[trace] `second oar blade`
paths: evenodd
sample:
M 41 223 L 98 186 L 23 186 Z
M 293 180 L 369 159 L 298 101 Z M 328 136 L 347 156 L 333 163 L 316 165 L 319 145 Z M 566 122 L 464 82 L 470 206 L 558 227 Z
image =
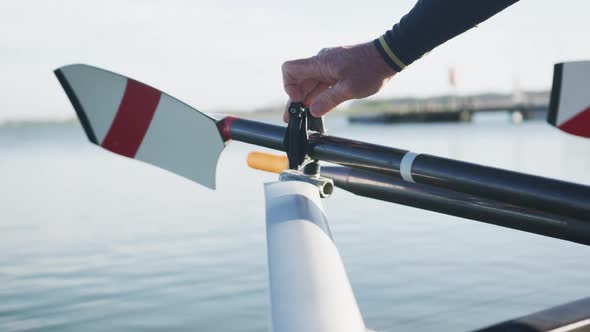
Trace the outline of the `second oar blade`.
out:
M 550 107 L 547 120 L 548 123 L 567 133 L 587 138 L 590 138 L 590 88 L 590 61 L 579 61 L 555 64 L 553 84 L 551 95 Z
M 215 178 L 217 161 L 225 145 L 214 119 L 201 112 L 158 90 L 127 77 L 91 66 L 78 64 L 58 68 L 55 73 L 76 111 L 79 118 L 90 141 L 114 153 L 146 162 L 187 178 L 215 190 Z

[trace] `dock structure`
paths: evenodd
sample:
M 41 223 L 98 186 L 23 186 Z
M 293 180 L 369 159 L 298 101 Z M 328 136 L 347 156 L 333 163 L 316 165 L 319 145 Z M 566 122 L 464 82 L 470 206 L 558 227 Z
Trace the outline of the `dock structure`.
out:
M 549 92 L 525 93 L 521 98 L 516 98 L 512 95 L 491 94 L 470 96 L 465 97 L 447 96 L 419 99 L 414 98 L 396 99 L 384 101 L 361 102 L 352 106 L 348 118 L 350 123 L 400 123 L 423 122 L 470 122 L 476 113 L 508 113 L 512 122 L 520 122 L 526 120 L 545 118 L 548 110 L 549 98 Z

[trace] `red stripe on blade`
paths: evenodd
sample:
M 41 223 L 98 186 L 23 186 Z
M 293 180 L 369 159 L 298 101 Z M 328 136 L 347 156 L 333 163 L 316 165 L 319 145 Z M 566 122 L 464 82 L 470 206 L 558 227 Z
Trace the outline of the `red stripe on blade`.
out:
M 590 138 L 590 106 L 584 110 L 565 122 L 559 126 L 560 129 L 571 134 L 583 137 Z
M 137 152 L 152 120 L 161 96 L 161 92 L 134 80 L 128 79 L 123 97 L 110 128 L 101 144 L 104 148 L 118 154 L 133 158 Z

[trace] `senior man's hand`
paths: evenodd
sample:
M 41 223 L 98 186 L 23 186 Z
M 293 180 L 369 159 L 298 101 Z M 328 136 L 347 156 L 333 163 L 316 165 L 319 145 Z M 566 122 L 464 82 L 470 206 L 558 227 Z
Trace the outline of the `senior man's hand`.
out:
M 309 58 L 290 61 L 285 62 L 282 66 L 284 88 L 289 97 L 290 101 L 302 102 L 309 107 L 313 116 L 319 117 L 329 112 L 338 105 L 347 100 L 367 97 L 379 91 L 384 85 L 396 72 L 387 65 L 372 43 L 365 43 L 352 46 L 346 46 L 323 49 L 315 56 Z M 288 122 L 288 114 L 284 113 L 284 120 Z

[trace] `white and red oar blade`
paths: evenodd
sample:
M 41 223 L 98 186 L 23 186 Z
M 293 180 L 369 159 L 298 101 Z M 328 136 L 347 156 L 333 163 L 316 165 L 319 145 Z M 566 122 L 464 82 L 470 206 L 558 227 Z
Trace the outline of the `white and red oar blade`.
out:
M 90 141 L 114 153 L 146 162 L 187 178 L 215 190 L 215 177 L 217 161 L 225 145 L 214 119 L 202 113 L 170 96 L 142 83 L 114 73 L 87 65 L 75 64 L 56 69 L 55 73 L 71 102 Z
M 576 61 L 556 64 L 554 70 L 553 84 L 551 94 L 551 98 L 547 122 L 565 132 L 590 139 L 590 61 Z

